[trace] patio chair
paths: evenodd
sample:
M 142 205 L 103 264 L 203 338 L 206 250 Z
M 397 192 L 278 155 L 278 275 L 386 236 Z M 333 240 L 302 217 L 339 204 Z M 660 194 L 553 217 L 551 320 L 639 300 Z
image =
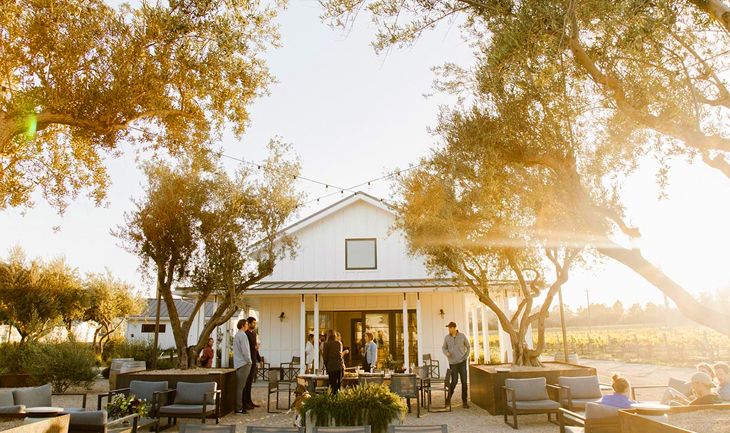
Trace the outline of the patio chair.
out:
M 305 433 L 305 427 L 265 427 L 251 426 L 247 426 L 246 433 Z
M 151 409 L 149 413 L 151 417 L 156 417 L 157 408 L 168 403 L 165 401 L 157 401 L 162 395 L 156 393 L 168 389 L 168 381 L 151 382 L 132 380 L 128 388 L 124 388 L 112 390 L 108 393 L 99 394 L 98 399 L 97 410 L 102 410 L 102 401 L 105 397 L 109 400 L 113 399 L 115 395 L 122 394 L 128 397 L 133 395 L 137 398 L 145 400 L 151 405 Z
M 406 398 L 409 414 L 411 411 L 410 398 L 416 398 L 417 418 L 420 418 L 420 413 L 419 380 L 416 374 L 391 374 L 390 391 L 396 394 L 403 398 Z
M 636 390 L 643 389 L 672 388 L 680 392 L 686 396 L 690 395 L 692 391 L 689 383 L 683 380 L 671 377 L 670 377 L 668 381 L 667 385 L 646 385 L 632 386 L 631 389 L 632 396 L 632 400 L 636 400 Z
M 560 428 L 560 433 L 620 433 L 620 428 L 618 414 L 619 409 L 611 406 L 588 402 L 585 407 L 585 414 L 581 415 L 562 408 L 558 412 L 558 421 Z
M 270 374 L 268 383 L 267 406 L 267 412 L 272 413 L 270 409 L 270 398 L 271 394 L 276 394 L 276 410 L 279 411 L 286 410 L 291 407 L 292 382 L 279 381 L 279 374 Z M 279 406 L 279 394 L 287 392 L 288 398 L 288 403 L 286 407 L 281 409 Z
M 423 361 L 425 367 L 426 365 L 429 369 L 429 377 L 440 377 L 440 365 L 439 360 L 432 359 L 430 354 L 423 354 Z
M 69 413 L 77 411 L 83 411 L 86 409 L 87 393 L 52 393 L 52 388 L 50 384 L 47 384 L 42 386 L 31 388 L 20 389 L 12 391 L 14 405 L 21 405 L 27 408 L 38 407 L 47 407 L 52 406 L 52 395 L 61 396 L 82 396 L 82 408 L 66 408 L 63 413 Z
M 407 426 L 401 426 L 391 425 L 388 429 L 388 433 L 448 433 L 448 428 L 446 424 L 440 425 L 429 425 Z
M 293 356 L 291 362 L 281 362 L 280 366 L 282 370 L 281 382 L 295 382 L 300 363 L 301 358 L 298 356 Z
M 446 372 L 446 376 L 444 378 L 438 377 L 429 377 L 423 386 L 427 401 L 427 408 L 428 412 L 440 412 L 451 411 L 451 401 L 446 402 L 449 393 L 447 379 L 449 378 L 451 373 L 450 367 Z M 440 392 L 444 391 L 444 396 L 445 406 L 442 408 L 435 408 L 438 410 L 433 410 L 432 394 L 435 392 Z
M 517 415 L 526 414 L 547 414 L 549 422 L 558 423 L 551 419 L 551 414 L 556 414 L 561 406 L 559 402 L 550 399 L 548 395 L 546 379 L 542 376 L 537 378 L 523 379 L 506 379 L 503 388 L 503 400 L 505 403 L 504 422 L 514 429 L 518 429 Z M 512 424 L 507 420 L 510 415 L 514 418 Z
M 356 426 L 334 427 L 313 427 L 312 433 L 371 433 L 371 426 Z
M 26 405 L 17 405 L 15 404 L 12 392 L 8 392 L 0 394 L 0 413 L 20 413 L 24 411 Z
M 257 368 L 256 371 L 256 377 L 254 378 L 254 382 L 258 380 L 259 379 L 264 380 L 268 380 L 268 375 L 270 367 L 271 369 L 270 363 L 266 362 L 265 363 L 265 359 L 262 355 L 261 360 L 261 362 Z
M 360 373 L 358 376 L 358 384 L 361 385 L 373 384 L 378 385 L 382 385 L 384 381 L 384 373 Z
M 104 409 L 97 411 L 93 411 L 75 412 L 69 413 L 70 418 L 69 423 L 68 433 L 107 433 L 108 429 L 127 422 L 131 423 L 131 433 L 136 433 L 138 428 L 138 423 L 139 419 L 138 414 L 133 414 L 110 421 L 108 421 L 108 414 Z
M 159 420 L 163 417 L 171 418 L 173 421 L 172 425 L 177 424 L 177 418 L 200 418 L 204 424 L 208 416 L 215 416 L 216 424 L 219 424 L 220 416 L 220 401 L 221 391 L 217 389 L 217 382 L 212 382 L 196 383 L 178 382 L 175 389 L 168 390 L 157 392 L 161 398 L 166 395 L 168 399 L 173 401 L 173 404 L 163 405 L 158 408 L 156 416 L 158 423 L 156 430 L 159 433 Z
M 429 379 L 429 366 L 422 366 L 420 367 L 414 367 L 413 372 L 417 375 L 420 380 L 420 392 L 421 406 L 424 407 L 426 406 L 425 390 L 426 384 Z
M 583 377 L 558 377 L 559 395 L 559 400 L 563 407 L 571 411 L 579 410 L 583 410 L 588 402 L 596 403 L 601 401 L 603 395 L 600 388 L 601 386 L 597 376 L 585 376 Z
M 215 425 L 192 423 L 181 423 L 179 432 L 182 433 L 235 433 L 236 429 L 236 425 Z

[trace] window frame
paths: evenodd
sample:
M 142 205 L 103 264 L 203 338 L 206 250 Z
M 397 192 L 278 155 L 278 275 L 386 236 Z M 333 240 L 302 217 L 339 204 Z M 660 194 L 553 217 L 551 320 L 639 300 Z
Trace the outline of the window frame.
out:
M 377 249 L 377 238 L 345 238 L 345 270 L 378 270 Z M 349 267 L 348 247 L 348 241 L 372 241 L 373 245 L 374 261 L 374 267 Z
M 140 332 L 143 333 L 155 333 L 155 324 L 142 324 L 140 328 Z M 165 333 L 166 331 L 166 324 L 160 322 L 159 327 L 159 333 Z M 151 327 L 152 330 L 145 330 L 144 331 L 145 327 Z

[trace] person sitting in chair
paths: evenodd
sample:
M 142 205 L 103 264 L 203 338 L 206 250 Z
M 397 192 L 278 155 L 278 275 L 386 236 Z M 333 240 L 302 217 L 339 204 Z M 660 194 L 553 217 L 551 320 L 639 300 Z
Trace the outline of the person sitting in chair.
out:
M 673 395 L 669 405 L 700 405 L 721 404 L 722 400 L 717 393 L 713 392 L 712 390 L 715 386 L 710 376 L 702 372 L 695 372 L 690 379 L 690 385 L 696 397 L 690 400 L 679 393 Z
M 612 387 L 615 393 L 603 396 L 600 404 L 616 407 L 622 409 L 627 409 L 631 408 L 631 405 L 638 402 L 630 399 L 631 393 L 631 389 L 630 382 L 626 379 L 622 377 L 618 373 L 614 373 L 612 377 Z

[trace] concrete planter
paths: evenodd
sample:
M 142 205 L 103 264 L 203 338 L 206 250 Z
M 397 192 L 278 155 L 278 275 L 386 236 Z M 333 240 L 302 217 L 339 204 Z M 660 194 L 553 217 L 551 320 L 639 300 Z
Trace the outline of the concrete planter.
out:
M 492 365 L 469 365 L 469 380 L 471 401 L 478 406 L 486 410 L 492 415 L 503 415 L 505 410 L 504 406 L 502 390 L 506 379 L 510 378 L 519 379 L 545 377 L 548 384 L 557 384 L 559 377 L 595 376 L 597 373 L 595 368 L 578 365 L 555 362 L 543 362 L 551 368 L 501 372 L 496 372 L 496 368 L 510 367 L 510 364 Z
M 64 415 L 56 417 L 41 419 L 35 421 L 31 418 L 26 418 L 23 425 L 3 431 L 3 433 L 68 433 L 70 416 L 68 415 Z
M 132 380 L 149 381 L 167 381 L 170 388 L 175 389 L 178 382 L 187 382 L 194 383 L 217 382 L 217 389 L 221 391 L 221 417 L 235 411 L 236 377 L 235 369 L 224 369 L 214 369 L 209 372 L 204 373 L 200 372 L 191 373 L 169 370 L 159 370 L 142 372 L 122 373 L 118 374 L 116 379 L 117 389 L 127 388 Z
M 305 416 L 306 426 L 305 433 L 312 433 L 313 427 L 317 425 L 317 419 L 315 415 L 310 412 L 306 412 Z M 388 427 L 392 425 L 403 425 L 400 415 L 389 422 Z M 336 426 L 333 419 L 329 418 L 323 425 L 328 427 L 332 427 Z M 363 411 L 361 419 L 364 420 L 368 420 L 367 411 Z M 373 429 L 373 433 L 384 433 L 388 432 L 386 427 L 386 432 L 377 432 Z M 366 424 L 357 424 L 360 425 L 368 425 Z

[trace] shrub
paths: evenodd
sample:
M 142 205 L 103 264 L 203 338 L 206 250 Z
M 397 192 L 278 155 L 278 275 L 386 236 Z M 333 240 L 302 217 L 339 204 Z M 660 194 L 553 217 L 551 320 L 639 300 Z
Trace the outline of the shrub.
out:
M 32 357 L 32 348 L 33 343 L 25 343 L 21 344 L 15 343 L 5 343 L 0 345 L 0 374 L 9 374 L 28 373 L 28 366 L 29 362 Z
M 34 345 L 31 349 L 32 355 L 28 368 L 34 380 L 40 384 L 51 383 L 54 392 L 63 392 L 72 386 L 80 386 L 89 389 L 94 382 L 96 377 L 95 359 L 92 349 L 86 344 L 74 342 L 63 342 L 55 344 Z
M 131 341 L 123 341 L 115 342 L 111 348 L 104 352 L 109 354 L 109 358 L 132 358 L 146 363 L 146 368 L 150 369 L 156 352 L 159 358 L 160 351 L 155 351 L 153 343 L 151 340 L 133 340 Z
M 318 426 L 326 425 L 330 418 L 334 420 L 336 425 L 342 426 L 365 425 L 370 425 L 374 433 L 385 433 L 390 422 L 397 418 L 403 419 L 407 409 L 399 396 L 391 392 L 387 386 L 381 385 L 367 385 L 353 387 L 335 394 L 330 391 L 316 395 L 306 400 L 300 412 L 304 418 L 307 412 L 311 412 L 316 418 Z M 368 419 L 363 419 L 364 414 Z

